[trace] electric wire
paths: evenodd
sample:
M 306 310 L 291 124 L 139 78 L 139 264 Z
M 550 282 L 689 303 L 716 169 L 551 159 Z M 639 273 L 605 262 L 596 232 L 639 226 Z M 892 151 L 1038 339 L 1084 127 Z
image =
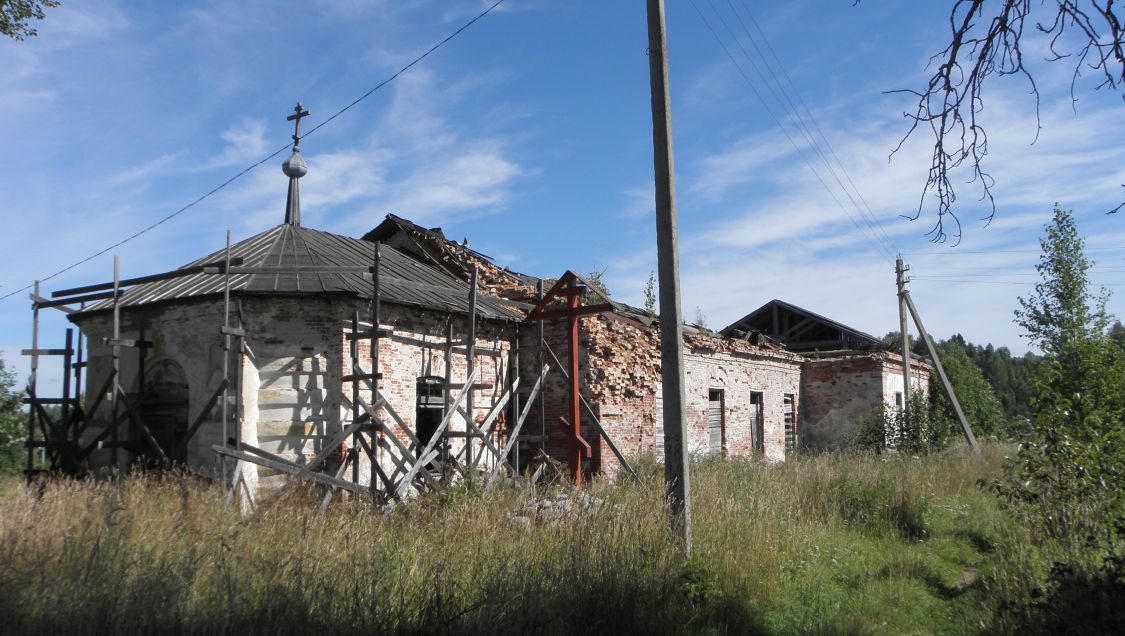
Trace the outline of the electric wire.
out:
M 1014 285 L 1027 286 L 1032 285 L 1033 281 L 986 280 L 977 280 L 931 276 L 911 276 L 910 281 L 930 281 L 946 283 L 977 284 Z M 1125 283 L 1103 283 L 1091 282 L 1090 284 L 1095 287 L 1125 287 Z
M 827 136 L 823 131 L 788 72 L 754 15 L 750 10 L 746 0 L 741 0 L 743 8 L 777 66 L 780 70 L 795 97 L 817 132 L 848 182 L 854 190 L 882 238 L 893 247 L 896 253 L 900 252 L 897 246 L 877 221 L 877 218 L 858 187 L 854 182 L 844 163 L 840 160 Z
M 691 4 L 707 28 L 715 38 L 724 52 L 734 65 L 744 80 L 762 104 L 767 113 L 793 147 L 801 161 L 805 164 L 832 199 L 875 250 L 890 261 L 894 261 L 894 253 L 872 236 L 856 219 L 843 204 L 832 189 L 816 169 L 775 113 L 768 102 L 750 79 L 743 67 L 736 58 L 695 1 L 691 0 Z
M 984 254 L 1029 253 L 1037 254 L 1042 253 L 1042 249 L 1008 249 L 986 250 L 959 250 L 953 251 L 904 252 L 902 256 L 921 256 L 925 257 L 934 256 L 954 256 L 964 254 Z M 1093 247 L 1085 246 L 1083 251 L 1105 251 L 1120 250 L 1125 251 L 1125 246 L 1111 246 Z
M 797 89 L 781 61 L 744 0 L 741 4 L 745 12 L 757 31 L 757 38 L 750 30 L 732 0 L 726 0 L 728 5 L 772 80 L 774 84 L 766 83 L 776 97 L 780 91 L 779 103 L 784 100 L 791 115 L 836 183 L 845 193 L 872 233 L 891 248 L 896 255 L 900 251 L 894 242 L 880 225 L 876 216 L 852 178 Z M 739 42 L 739 48 L 756 69 L 753 59 Z M 773 64 L 759 45 L 759 39 L 772 56 Z M 784 85 L 773 67 L 777 66 L 789 86 Z M 840 173 L 850 186 L 850 190 L 840 178 Z M 771 85 L 776 85 L 778 90 L 774 91 Z M 759 76 L 766 77 L 759 70 Z
M 193 201 L 129 236 L 80 260 L 60 269 L 45 277 L 39 278 L 36 282 L 45 282 L 109 252 L 139 237 L 177 217 L 223 189 L 246 174 L 291 148 L 291 143 L 287 143 L 267 156 L 252 164 Z M 490 13 L 506 0 L 496 0 L 491 5 L 387 78 L 304 133 L 301 138 L 311 135 L 376 92 L 392 82 Z M 33 288 L 34 282 L 25 286 L 0 296 L 1 301 Z

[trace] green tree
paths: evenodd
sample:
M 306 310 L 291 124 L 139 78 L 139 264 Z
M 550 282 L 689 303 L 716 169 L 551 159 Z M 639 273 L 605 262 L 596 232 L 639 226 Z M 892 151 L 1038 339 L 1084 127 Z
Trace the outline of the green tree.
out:
M 16 382 L 14 374 L 6 368 L 4 360 L 0 357 L 0 474 L 13 474 L 19 471 L 22 464 L 26 434 L 26 424 L 21 408 L 22 392 L 12 390 Z
M 44 8 L 56 8 L 60 3 L 56 0 L 0 0 L 0 34 L 19 40 L 37 35 L 37 30 L 28 25 L 31 20 L 41 20 L 45 18 Z
M 970 358 L 962 341 L 950 340 L 938 346 L 943 366 L 965 415 L 977 436 L 1005 436 L 1005 418 L 1001 404 L 980 368 Z M 955 422 L 956 417 L 951 405 L 936 377 L 932 377 L 930 393 L 932 397 L 931 408 L 936 419 Z
M 593 287 L 592 291 L 599 295 L 605 300 L 610 300 L 610 291 L 604 282 L 603 277 L 605 270 L 592 270 L 587 274 L 586 279 Z
M 1020 298 L 1016 319 L 1032 343 L 1045 352 L 1035 377 L 1036 396 L 1033 402 L 1033 429 L 1030 439 L 1021 448 L 1012 481 L 999 489 L 1010 498 L 1035 505 L 1033 517 L 1042 521 L 1047 531 L 1056 536 L 1087 540 L 1113 530 L 1125 510 L 1125 353 L 1109 333 L 1110 318 L 1105 309 L 1106 291 L 1094 295 L 1089 288 L 1088 272 L 1092 264 L 1084 254 L 1084 244 L 1071 212 L 1063 211 L 1056 205 L 1052 221 L 1046 227 L 1038 269 L 1041 279 L 1028 299 Z M 1073 512 L 1083 510 L 1096 512 L 1084 515 Z M 1080 518 L 1084 527 L 1074 526 Z
M 657 302 L 656 295 L 656 282 L 654 272 L 651 270 L 644 291 L 644 310 L 651 317 L 656 317 L 656 306 Z
M 1120 321 L 1116 321 L 1110 329 L 1109 334 L 1110 339 L 1114 341 L 1120 349 L 1125 350 L 1125 325 Z

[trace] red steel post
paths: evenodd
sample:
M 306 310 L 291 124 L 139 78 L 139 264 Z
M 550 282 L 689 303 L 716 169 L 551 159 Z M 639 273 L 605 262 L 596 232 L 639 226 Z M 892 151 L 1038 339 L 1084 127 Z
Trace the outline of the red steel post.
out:
M 572 428 L 572 444 L 571 455 L 572 477 L 576 486 L 581 486 L 583 477 L 582 457 L 583 453 L 580 447 L 581 432 L 580 427 L 579 360 L 579 314 L 575 311 L 568 317 L 569 337 L 569 358 L 568 362 L 570 381 L 569 404 L 570 423 Z M 579 290 L 575 280 L 571 279 L 568 286 L 568 308 L 573 309 L 579 308 Z

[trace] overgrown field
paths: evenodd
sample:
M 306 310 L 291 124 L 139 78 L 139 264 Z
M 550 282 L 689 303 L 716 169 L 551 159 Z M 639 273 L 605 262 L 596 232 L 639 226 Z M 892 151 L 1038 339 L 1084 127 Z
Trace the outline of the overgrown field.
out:
M 226 508 L 219 488 L 182 477 L 139 476 L 112 483 L 56 482 L 37 495 L 8 481 L 0 490 L 0 630 L 11 633 L 318 633 L 973 633 L 1017 630 L 1029 617 L 1021 611 L 1045 582 L 1051 562 L 1067 556 L 1063 547 L 1037 539 L 976 482 L 998 476 L 1005 448 L 991 445 L 980 459 L 958 450 L 919 458 L 869 455 L 799 457 L 782 465 L 715 459 L 693 465 L 694 553 L 683 559 L 665 526 L 661 474 L 647 465 L 639 483 L 593 486 L 599 505 L 573 509 L 564 519 L 526 526 L 510 521 L 510 513 L 530 501 L 558 495 L 560 488 L 523 491 L 513 488 L 482 496 L 470 486 L 413 503 L 408 510 L 386 515 L 362 503 L 335 504 L 319 519 L 317 498 L 295 494 L 244 521 Z

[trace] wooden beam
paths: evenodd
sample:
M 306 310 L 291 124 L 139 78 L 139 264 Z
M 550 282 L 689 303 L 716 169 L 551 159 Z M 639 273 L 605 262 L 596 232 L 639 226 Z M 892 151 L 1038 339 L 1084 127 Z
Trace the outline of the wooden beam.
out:
M 214 268 L 224 269 L 225 261 L 216 261 L 207 264 L 183 268 L 162 273 L 127 279 L 123 279 L 115 283 L 111 282 L 67 289 L 52 292 L 52 298 L 57 298 L 90 292 L 109 290 L 122 287 L 177 278 L 201 273 L 205 273 L 205 269 Z M 231 258 L 231 265 L 239 265 L 243 263 L 243 258 Z M 67 303 L 80 302 L 81 298 L 71 298 Z
M 101 292 L 82 296 L 78 296 L 60 300 L 54 300 L 47 302 L 39 302 L 35 303 L 35 308 L 57 308 L 66 305 L 84 303 L 113 298 L 114 292 Z M 126 290 L 122 290 L 122 293 Z
M 550 369 L 550 365 L 544 365 L 541 370 L 540 376 L 534 384 L 522 411 L 519 415 L 507 442 L 501 452 L 501 457 L 507 457 L 513 447 L 519 440 L 519 435 L 525 421 L 531 410 L 531 407 L 543 386 L 546 377 Z M 486 493 L 491 490 L 493 482 L 497 477 L 502 466 L 498 461 L 490 471 L 486 481 Z
M 229 379 L 222 379 L 219 386 L 198 414 L 189 427 L 186 435 L 177 445 L 172 455 L 176 456 L 185 451 L 188 443 L 194 436 L 206 418 L 208 414 L 222 395 L 226 388 L 230 386 Z
M 535 321 L 556 319 L 597 314 L 613 311 L 616 307 L 612 304 L 606 303 L 584 306 L 572 309 L 564 309 L 545 311 L 529 314 L 527 318 L 528 321 Z
M 32 292 L 28 297 L 39 307 L 52 307 L 66 314 L 76 313 L 78 310 L 68 307 L 63 304 L 54 303 L 48 299 Z M 71 301 L 67 301 L 68 304 Z
M 308 479 L 325 485 L 342 489 L 358 494 L 364 494 L 368 492 L 365 487 L 321 473 L 313 472 L 302 473 L 297 467 L 292 464 L 265 458 L 246 452 L 233 450 L 220 445 L 213 445 L 212 450 L 216 453 L 244 461 L 264 466 L 273 470 L 294 476 L 299 479 Z
M 456 409 L 469 393 L 469 387 L 478 377 L 479 369 L 474 369 L 463 388 L 456 397 L 451 408 L 447 409 L 442 421 L 435 430 L 431 438 L 420 455 L 427 456 L 434 448 L 451 422 Z M 396 490 L 396 494 L 400 497 L 405 494 L 405 489 L 415 474 L 425 466 L 421 462 L 415 462 Z

